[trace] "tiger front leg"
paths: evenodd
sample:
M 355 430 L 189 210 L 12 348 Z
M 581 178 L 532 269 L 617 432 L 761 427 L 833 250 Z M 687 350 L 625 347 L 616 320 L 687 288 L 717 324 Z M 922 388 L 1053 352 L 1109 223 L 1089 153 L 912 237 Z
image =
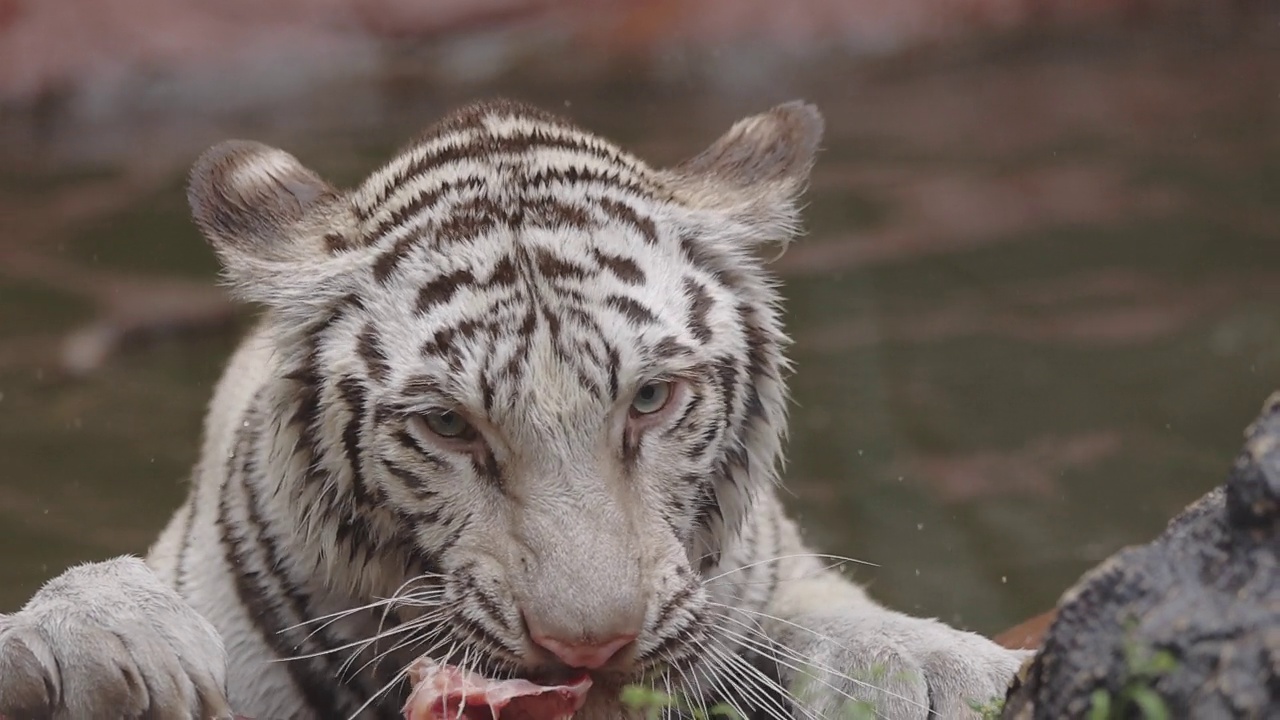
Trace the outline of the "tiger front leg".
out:
M 105 718 L 207 719 L 232 717 L 225 697 L 226 659 L 222 642 L 214 628 L 137 558 L 126 557 L 71 568 L 39 590 L 20 612 L 0 616 L 0 716 L 15 720 L 30 718 L 66 719 Z
M 798 705 L 794 717 L 833 720 L 944 718 L 981 718 L 979 708 L 1004 697 L 1008 685 L 1029 652 L 1008 650 L 975 633 L 961 631 L 932 619 L 913 617 L 876 605 L 856 584 L 829 570 L 781 584 L 762 629 L 779 646 L 778 657 L 782 680 Z

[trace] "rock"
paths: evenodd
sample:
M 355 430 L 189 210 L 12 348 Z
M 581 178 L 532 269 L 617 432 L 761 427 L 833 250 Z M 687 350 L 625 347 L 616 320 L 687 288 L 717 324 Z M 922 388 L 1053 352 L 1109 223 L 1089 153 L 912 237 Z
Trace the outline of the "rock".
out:
M 1087 574 L 1064 595 L 1040 652 L 1011 688 L 1002 717 L 1019 720 L 1047 718 L 1280 718 L 1280 395 L 1270 397 L 1261 415 L 1246 431 L 1246 444 L 1223 484 L 1174 517 L 1162 535 L 1148 545 L 1124 549 Z

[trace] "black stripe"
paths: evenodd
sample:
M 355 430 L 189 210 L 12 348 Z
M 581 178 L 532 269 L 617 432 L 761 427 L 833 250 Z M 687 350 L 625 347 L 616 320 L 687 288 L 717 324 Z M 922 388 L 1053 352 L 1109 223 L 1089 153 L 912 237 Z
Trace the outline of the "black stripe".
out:
M 594 277 L 596 274 L 583 265 L 563 258 L 543 248 L 535 248 L 533 252 L 535 267 L 540 274 L 549 279 L 556 280 L 568 278 L 578 280 Z
M 454 468 L 447 460 L 424 445 L 413 434 L 402 428 L 394 433 L 393 437 L 403 447 L 426 462 L 434 470 L 441 472 L 449 471 Z M 420 479 L 414 479 L 417 486 L 424 485 Z M 410 472 L 401 468 L 396 468 L 396 472 Z M 385 459 L 384 464 L 390 465 Z
M 383 459 L 383 466 L 391 475 L 399 480 L 411 493 L 417 500 L 426 501 L 437 500 L 439 495 L 437 491 L 431 489 L 416 475 L 410 471 L 389 460 Z
M 697 442 L 686 450 L 686 457 L 692 460 L 700 458 L 718 438 L 721 430 L 718 424 L 714 423 L 703 431 Z
M 372 379 L 378 382 L 385 382 L 390 374 L 390 368 L 388 356 L 383 348 L 377 330 L 371 321 L 365 324 L 358 338 L 357 351 L 365 363 L 367 372 Z
M 459 144 L 452 144 L 418 158 L 386 183 L 375 199 L 360 213 L 365 217 L 376 215 L 397 190 L 448 164 L 469 161 L 489 162 L 502 156 L 520 155 L 533 151 L 553 149 L 582 154 L 586 158 L 598 159 L 629 174 L 644 178 L 645 172 L 638 164 L 628 160 L 620 150 L 601 143 L 593 135 L 561 125 L 570 133 L 560 136 L 552 136 L 536 128 L 528 132 L 504 136 L 497 136 L 481 130 L 475 137 Z M 438 136 L 425 139 L 423 145 L 435 140 Z
M 462 612 L 458 612 L 450 616 L 449 621 L 455 633 L 460 630 L 472 637 L 465 638 L 484 654 L 492 654 L 493 649 L 498 649 L 508 652 L 511 660 L 519 662 L 521 658 L 519 649 L 510 647 L 503 639 L 480 622 Z M 476 638 L 480 639 L 484 642 L 475 642 Z
M 592 256 L 600 266 L 606 269 L 618 279 L 630 285 L 639 286 L 644 285 L 646 277 L 642 269 L 632 260 L 624 256 L 606 253 L 597 248 L 592 248 Z
M 562 166 L 542 169 L 531 175 L 526 176 L 522 184 L 526 188 L 545 188 L 554 184 L 581 186 L 590 185 L 603 188 L 611 188 L 627 192 L 647 200 L 658 197 L 657 188 L 646 178 L 639 176 L 624 179 L 617 172 L 576 166 Z
M 658 320 L 657 316 L 641 303 L 632 298 L 620 295 L 610 295 L 605 300 L 605 304 L 626 316 L 633 326 L 640 326 L 656 324 Z
M 428 243 L 437 250 L 460 244 L 473 242 L 500 227 L 544 228 L 554 230 L 572 229 L 589 230 L 597 226 L 587 211 L 579 206 L 564 202 L 555 197 L 541 197 L 530 194 L 526 191 L 515 200 L 485 195 L 479 195 L 451 206 L 441 212 L 441 216 L 409 225 L 410 218 L 405 218 L 403 226 L 388 226 L 387 232 L 396 229 L 405 232 L 388 250 L 384 251 L 374 263 L 374 278 L 384 285 L 399 266 L 420 243 Z M 500 283 L 512 282 L 515 278 L 502 272 L 508 269 L 499 263 L 491 280 Z
M 486 354 L 485 363 L 485 369 L 481 374 L 479 380 L 483 411 L 487 414 L 492 412 L 494 405 L 494 392 L 489 375 L 489 367 L 492 357 L 491 352 Z
M 364 237 L 365 246 L 372 246 L 389 233 L 405 224 L 408 220 L 424 210 L 437 204 L 448 192 L 455 191 L 479 190 L 484 188 L 484 179 L 477 175 L 449 180 L 430 190 L 416 195 L 407 203 L 393 212 L 390 217 L 382 221 Z M 389 264 L 389 268 L 375 271 L 375 277 L 382 283 L 398 261 L 398 256 L 402 255 L 416 239 L 417 233 L 410 232 L 395 243 L 391 252 L 379 258 L 378 265 Z M 383 208 L 378 207 L 368 214 L 371 216 Z M 390 190 L 398 189 L 400 185 L 389 185 Z
M 637 231 L 648 245 L 657 245 L 658 237 L 656 225 L 651 218 L 642 215 L 629 205 L 610 198 L 601 198 L 598 202 L 601 209 L 617 221 Z
M 249 526 L 256 539 L 263 566 L 276 583 L 283 599 L 287 601 L 289 613 L 279 603 L 275 603 L 275 613 L 257 619 L 256 625 L 262 633 L 269 631 L 280 643 L 290 649 L 283 655 L 275 645 L 277 657 L 281 658 L 339 647 L 349 643 L 348 639 L 335 635 L 331 628 L 310 626 L 296 627 L 299 622 L 313 618 L 309 595 L 283 572 L 285 562 L 275 537 L 262 514 L 261 501 L 252 478 L 258 475 L 257 457 L 251 445 L 245 449 L 240 484 L 245 497 L 245 509 Z M 310 659 L 305 662 L 291 660 L 287 663 L 291 676 L 310 700 L 315 692 L 326 693 L 330 699 L 321 707 L 319 718 L 346 718 L 381 686 L 382 682 L 367 676 L 350 678 L 351 686 L 341 685 L 340 657 L 330 654 Z M 399 700 L 391 693 L 373 705 L 369 708 L 379 717 L 398 718 Z M 242 431 L 253 429 L 258 424 L 251 419 Z M 274 626 L 267 628 L 265 622 L 272 622 Z M 338 690 L 347 691 L 339 697 Z
M 445 519 L 445 524 L 447 525 L 456 523 L 450 532 L 434 551 L 434 558 L 442 557 L 458 543 L 462 535 L 470 524 L 469 518 L 464 518 L 461 520 L 455 517 L 450 517 Z
M 455 271 L 434 278 L 422 287 L 419 291 L 416 303 L 416 310 L 419 315 L 426 315 L 434 306 L 446 303 L 461 289 L 473 285 L 477 280 L 468 268 Z
M 505 483 L 500 466 L 491 450 L 486 447 L 481 453 L 471 455 L 473 471 L 481 478 L 499 488 L 503 487 Z
M 685 258 L 691 265 L 714 278 L 723 285 L 730 288 L 736 288 L 738 283 L 729 281 L 737 279 L 725 267 L 725 261 L 703 245 L 696 236 L 683 236 L 680 240 L 681 251 Z
M 375 533 L 366 515 L 353 506 L 347 493 L 331 480 L 331 475 L 321 467 L 323 448 L 308 429 L 300 432 L 296 452 L 303 454 L 307 469 L 304 482 L 315 494 L 309 511 L 322 517 L 332 528 L 335 545 L 346 550 L 349 562 L 354 564 L 361 554 L 370 556 L 387 550 L 381 533 Z
M 476 581 L 470 571 L 471 567 L 464 567 L 456 570 L 453 574 L 456 580 L 459 592 L 465 597 L 474 601 L 477 606 L 489 620 L 504 628 L 508 628 L 501 602 L 483 589 Z
M 606 351 L 608 356 L 609 396 L 615 403 L 619 398 L 619 374 L 621 362 L 620 354 L 615 346 L 611 343 L 606 343 Z
M 686 585 L 674 593 L 663 604 L 655 620 L 654 625 L 655 629 L 660 630 L 666 623 L 674 612 L 682 607 L 695 593 L 698 587 L 697 585 Z
M 282 597 L 268 590 L 263 574 L 249 568 L 251 539 L 242 533 L 231 518 L 232 490 L 237 487 L 245 494 L 244 502 L 250 528 L 260 541 L 258 551 L 268 555 L 260 560 L 266 574 L 280 583 L 287 597 L 290 587 L 279 575 L 277 561 L 266 548 L 262 538 L 265 528 L 252 507 L 254 501 L 249 491 L 247 475 L 255 469 L 252 450 L 253 428 L 249 422 L 237 434 L 234 453 L 229 457 L 226 469 L 227 479 L 223 486 L 217 521 L 226 560 L 231 571 L 239 599 L 263 640 L 279 659 L 299 654 L 304 645 L 309 648 L 313 647 L 309 642 L 290 642 L 280 630 L 296 623 L 283 620 Z M 310 710 L 318 718 L 339 720 L 347 715 L 338 711 L 338 698 L 334 692 L 334 684 L 318 680 L 316 672 L 309 672 L 305 666 L 313 664 L 314 659 L 285 662 L 286 669 Z
M 701 405 L 705 396 L 696 393 L 688 403 L 684 411 L 676 422 L 671 425 L 671 429 L 667 434 L 671 434 L 677 431 L 681 431 L 686 429 L 686 425 L 694 413 Z
M 370 498 L 368 487 L 363 475 L 360 443 L 361 427 L 365 410 L 366 390 L 356 378 L 344 377 L 338 381 L 337 386 L 342 397 L 348 407 L 349 418 L 343 430 L 342 441 L 346 464 L 351 476 L 351 492 L 354 500 L 358 508 L 370 508 L 373 504 Z
M 193 484 L 183 508 L 187 513 L 181 537 L 182 537 L 177 555 L 175 559 L 174 584 L 174 590 L 180 597 L 187 598 L 186 589 L 187 583 L 186 564 L 193 537 L 194 523 L 198 501 L 199 491 L 203 484 Z
M 706 287 L 691 277 L 686 277 L 684 283 L 686 295 L 690 297 L 689 323 L 692 334 L 701 342 L 705 343 L 711 341 L 712 333 L 709 323 L 709 315 L 714 303 L 712 298 Z
M 687 626 L 673 629 L 654 647 L 636 659 L 638 663 L 666 655 L 673 655 L 675 649 L 682 649 L 686 646 L 687 638 Z

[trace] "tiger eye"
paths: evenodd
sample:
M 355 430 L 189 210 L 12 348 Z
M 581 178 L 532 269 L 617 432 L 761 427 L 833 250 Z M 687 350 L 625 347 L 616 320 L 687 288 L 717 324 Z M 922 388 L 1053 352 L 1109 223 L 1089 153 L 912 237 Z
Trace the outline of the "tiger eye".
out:
M 429 412 L 423 415 L 424 422 L 430 431 L 441 437 L 451 439 L 461 439 L 470 435 L 473 431 L 472 427 L 460 413 L 449 410 Z
M 666 406 L 672 395 L 673 383 L 669 381 L 650 381 L 639 389 L 633 399 L 631 406 L 632 412 L 637 415 L 649 415 L 660 411 Z

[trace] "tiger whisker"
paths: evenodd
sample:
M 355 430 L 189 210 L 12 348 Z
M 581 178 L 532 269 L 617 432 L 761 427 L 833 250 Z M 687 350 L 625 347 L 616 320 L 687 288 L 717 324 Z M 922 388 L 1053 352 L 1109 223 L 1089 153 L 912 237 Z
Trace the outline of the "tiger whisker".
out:
M 409 587 L 416 582 L 425 581 L 425 576 L 421 575 L 414 578 L 410 578 L 400 585 L 392 595 L 392 598 L 398 598 Z M 387 618 L 394 605 L 388 602 L 384 607 L 379 620 L 378 629 L 378 633 L 381 633 L 385 625 Z M 444 587 L 437 587 L 435 588 L 427 588 L 421 595 L 413 594 L 416 599 L 420 600 L 424 599 L 428 596 L 434 596 L 445 592 Z
M 853 558 L 826 553 L 796 553 L 763 559 L 734 568 L 702 580 L 704 585 L 729 575 L 762 565 L 786 560 L 811 558 L 837 561 L 837 566 L 844 563 L 850 563 L 873 567 L 880 567 L 878 564 Z
M 708 642 L 701 648 L 716 669 L 718 674 L 723 674 L 756 707 L 769 712 L 771 717 L 778 718 L 785 717 L 786 713 L 777 699 L 769 695 L 760 685 L 758 676 L 761 672 L 734 654 L 726 651 Z M 742 669 L 752 671 L 743 674 Z M 788 694 L 779 688 L 783 695 Z
M 814 713 L 806 708 L 785 688 L 777 681 L 770 677 L 738 655 L 724 648 L 722 642 L 716 641 L 718 646 L 712 646 L 707 649 L 728 663 L 732 663 L 746 672 L 735 679 L 744 683 L 744 688 L 754 692 L 758 702 L 763 706 L 770 705 L 765 709 L 778 711 L 774 716 L 780 720 L 792 720 L 778 699 L 769 694 L 771 690 L 792 701 L 797 709 L 813 720 L 819 720 Z
M 780 665 L 800 674 L 805 674 L 849 701 L 856 702 L 861 700 L 833 684 L 806 671 L 806 667 L 830 674 L 836 677 L 870 689 L 874 689 L 928 710 L 926 706 L 891 692 L 876 685 L 847 676 L 826 666 L 811 662 L 809 659 L 794 653 L 786 654 L 784 659 L 781 652 L 775 648 L 745 636 L 729 631 L 724 631 L 727 635 L 767 657 Z
M 271 662 L 284 662 L 315 658 L 359 646 L 363 648 L 381 637 L 388 637 L 412 630 L 421 624 L 421 620 L 412 622 L 397 626 L 371 638 L 364 638 L 346 643 L 341 645 L 310 653 L 272 659 Z
M 783 657 L 811 668 L 862 687 L 875 690 L 888 696 L 916 706 L 931 712 L 927 705 L 877 685 L 848 675 L 826 665 L 814 662 L 785 646 L 770 642 L 763 642 L 753 637 L 736 632 L 727 628 L 721 627 L 721 632 L 764 655 L 774 661 L 799 673 L 805 673 L 804 668 L 786 661 Z M 856 702 L 860 700 L 821 678 L 812 678 L 850 700 Z M 724 619 L 737 623 L 753 633 L 760 634 L 759 628 L 737 618 L 721 615 Z M 819 637 L 832 641 L 820 633 L 793 623 L 789 623 L 800 629 L 806 630 Z M 730 608 L 744 612 L 751 612 L 740 608 Z M 842 645 L 835 645 L 844 649 Z
M 395 674 L 393 678 L 370 696 L 353 714 L 348 717 L 348 720 L 355 720 L 363 712 L 374 703 L 382 696 L 387 693 L 395 686 L 407 678 L 408 668 L 406 667 Z
M 394 595 L 390 597 L 378 599 L 366 604 L 311 618 L 282 629 L 278 633 L 283 633 L 318 623 L 324 623 L 326 627 L 332 622 L 359 612 L 374 609 L 396 603 L 410 604 L 414 601 L 422 600 L 434 594 L 444 593 L 442 588 L 431 588 L 411 595 L 399 596 Z
M 355 675 L 362 673 L 371 666 L 377 664 L 394 652 L 407 648 L 411 649 L 432 642 L 436 643 L 417 655 L 426 656 L 450 640 L 446 635 L 442 636 L 446 629 L 443 625 L 434 630 L 420 637 L 414 635 L 401 639 L 394 645 L 371 658 L 355 671 Z M 405 668 L 413 664 L 411 661 Z M 353 654 L 351 659 L 355 659 Z
M 715 585 L 723 587 L 740 587 L 756 585 L 779 585 L 786 582 L 792 582 L 810 579 L 817 577 L 826 572 L 840 567 L 845 563 L 838 561 L 822 566 L 813 572 L 782 579 L 775 578 L 767 580 L 745 581 L 729 581 L 717 580 Z M 717 577 L 722 578 L 731 573 L 723 573 Z M 711 581 L 703 581 L 705 585 Z
M 706 705 L 706 693 L 699 679 L 696 665 L 690 668 L 690 673 L 693 678 L 695 691 L 699 709 L 705 718 L 708 712 Z
M 383 695 L 389 692 L 395 686 L 407 678 L 410 666 L 406 666 L 395 674 L 391 680 L 370 696 L 371 697 L 351 715 L 347 720 L 355 720 L 360 714 L 374 703 Z
M 705 665 L 700 664 L 694 668 L 693 672 L 697 675 L 700 671 L 705 677 L 711 688 L 720 694 L 722 704 L 727 704 L 739 717 L 729 720 L 746 720 L 747 714 L 738 703 L 737 699 L 730 693 L 720 673 L 712 673 Z M 696 644 L 703 651 L 707 650 L 705 640 L 699 639 Z M 702 706 L 705 708 L 705 698 Z
M 734 622 L 747 629 L 758 634 L 763 634 L 759 627 L 734 616 L 730 613 L 741 613 L 780 623 L 792 628 L 800 630 L 809 634 L 847 652 L 853 652 L 850 648 L 838 642 L 833 638 L 796 622 L 765 612 L 742 607 L 731 606 L 708 599 L 707 604 L 715 608 L 720 608 L 714 613 L 717 617 Z
M 689 676 L 681 666 L 676 662 L 670 662 L 669 667 L 673 668 L 680 674 L 680 685 L 688 692 L 694 692 L 701 699 L 701 693 L 700 686 L 695 685 L 697 680 L 696 675 L 692 684 L 689 680 Z M 668 688 L 668 697 L 673 696 Z
M 366 607 L 335 614 L 331 619 L 314 629 L 304 638 L 304 642 L 311 639 L 315 635 L 331 625 L 360 611 Z M 412 604 L 417 607 L 441 607 L 441 603 L 437 602 L 428 603 L 422 602 Z M 386 603 L 388 610 L 392 607 L 391 603 L 401 604 L 393 598 L 377 603 L 380 604 Z M 382 615 L 382 621 L 379 622 L 379 632 L 381 632 L 386 616 L 386 611 Z
M 357 675 L 364 672 L 370 665 L 375 664 L 386 656 L 409 644 L 421 641 L 415 632 L 436 622 L 439 618 L 434 615 L 412 624 L 407 624 L 403 631 L 408 633 L 408 637 L 401 638 L 397 643 L 383 651 L 374 653 L 374 657 L 366 662 L 356 671 Z M 384 638 L 389 638 L 402 633 L 392 633 L 388 632 L 366 640 L 365 644 L 358 650 L 352 652 L 338 669 L 340 675 L 345 672 L 353 662 L 373 644 Z M 443 632 L 443 626 L 437 626 L 434 631 L 424 635 L 424 639 L 434 638 L 436 634 Z
M 672 687 L 672 680 L 670 672 L 670 666 L 663 670 L 662 677 L 665 695 L 671 697 L 673 692 Z M 671 718 L 671 711 L 668 710 L 666 713 L 668 720 Z
M 472 648 L 469 646 L 464 649 L 463 661 L 458 665 L 463 671 L 462 675 L 463 689 L 464 695 L 466 691 L 466 686 L 470 675 L 473 669 L 469 661 L 471 654 Z M 464 703 L 459 703 L 457 711 L 456 720 L 462 720 L 464 708 Z
M 447 629 L 444 625 L 437 625 L 434 629 L 419 636 L 412 636 L 403 638 L 388 648 L 376 654 L 373 659 L 366 664 L 365 668 L 371 663 L 377 663 L 394 653 L 409 646 L 415 646 L 430 642 L 442 643 Z M 433 651 L 436 646 L 432 646 L 424 654 Z
M 745 702 L 753 703 L 753 707 L 757 708 L 766 712 L 768 717 L 777 720 L 792 720 L 777 699 L 767 694 L 765 690 L 760 687 L 760 681 L 754 674 L 741 672 L 732 666 L 729 662 L 725 662 L 723 667 L 726 677 L 726 684 L 732 683 L 742 695 Z M 723 654 L 727 658 L 737 659 L 735 655 L 725 654 L 711 647 L 712 658 Z M 812 713 L 806 713 L 811 719 Z
M 285 627 L 278 631 L 278 635 L 284 633 L 318 623 L 323 623 L 322 628 L 328 626 L 332 622 L 362 611 L 373 609 L 394 601 L 394 599 L 380 599 L 373 602 L 308 619 L 290 626 Z

